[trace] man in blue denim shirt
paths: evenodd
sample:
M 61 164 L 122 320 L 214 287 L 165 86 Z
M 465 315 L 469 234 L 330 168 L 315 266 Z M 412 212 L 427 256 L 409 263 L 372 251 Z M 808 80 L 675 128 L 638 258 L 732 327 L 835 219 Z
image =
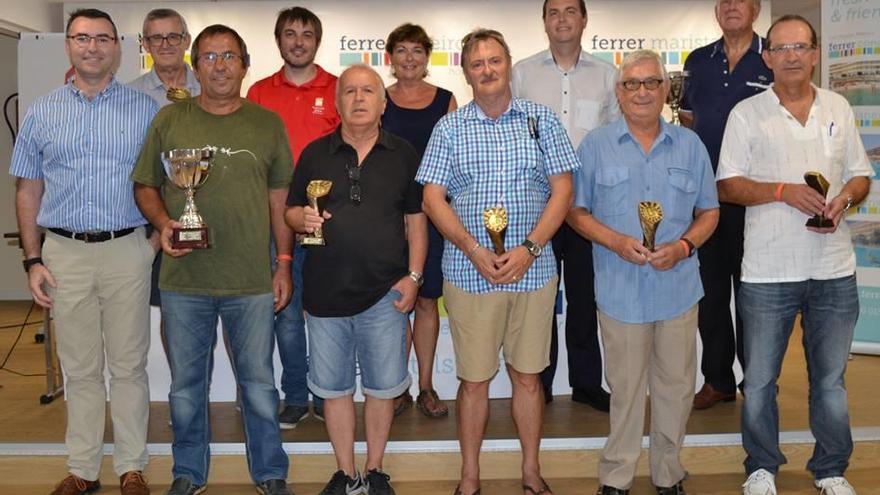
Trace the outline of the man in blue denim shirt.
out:
M 606 361 L 606 376 L 611 389 L 610 434 L 599 463 L 600 494 L 626 494 L 632 484 L 641 447 L 646 385 L 650 391 L 652 416 L 651 435 L 651 479 L 661 495 L 684 495 L 682 481 L 686 474 L 679 457 L 695 385 L 697 303 L 703 295 L 695 249 L 709 237 L 717 224 L 719 206 L 708 154 L 696 134 L 684 128 L 668 124 L 659 117 L 670 87 L 661 60 L 654 51 L 635 51 L 624 60 L 616 92 L 624 118 L 591 132 L 577 150 L 582 167 L 575 177 L 575 203 L 567 221 L 580 234 L 593 241 L 596 296 Z M 656 231 L 656 250 L 644 247 L 637 205 L 643 201 L 659 202 L 664 215 Z

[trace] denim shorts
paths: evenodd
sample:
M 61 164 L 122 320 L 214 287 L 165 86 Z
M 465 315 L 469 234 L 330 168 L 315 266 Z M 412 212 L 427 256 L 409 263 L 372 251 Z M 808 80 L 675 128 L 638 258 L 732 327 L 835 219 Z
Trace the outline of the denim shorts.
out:
M 356 389 L 356 374 L 360 374 L 363 394 L 380 399 L 393 399 L 409 388 L 411 381 L 406 364 L 406 339 L 407 315 L 397 311 L 393 303 L 400 298 L 400 293 L 391 289 L 385 296 L 371 307 L 356 315 L 347 317 L 317 317 L 307 314 L 307 320 L 310 361 L 308 375 L 308 385 L 313 394 L 326 399 L 330 399 L 353 395 Z

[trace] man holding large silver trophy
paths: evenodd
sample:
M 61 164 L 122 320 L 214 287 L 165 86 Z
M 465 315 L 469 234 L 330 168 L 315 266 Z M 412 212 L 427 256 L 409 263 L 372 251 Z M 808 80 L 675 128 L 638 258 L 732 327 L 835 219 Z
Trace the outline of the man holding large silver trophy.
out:
M 203 91 L 199 96 L 163 108 L 151 124 L 133 175 L 137 203 L 146 218 L 158 229 L 165 256 L 160 273 L 161 306 L 172 380 L 169 397 L 173 432 L 173 482 L 167 495 L 192 495 L 205 490 L 208 477 L 209 453 L 208 397 L 211 366 L 219 316 L 228 335 L 230 357 L 241 392 L 242 409 L 251 476 L 260 494 L 290 495 L 286 482 L 289 459 L 282 448 L 278 420 L 279 395 L 275 387 L 272 360 L 274 344 L 273 314 L 287 303 L 291 295 L 290 261 L 292 233 L 283 222 L 284 203 L 292 172 L 292 158 L 283 123 L 277 115 L 240 97 L 241 84 L 250 63 L 245 43 L 233 29 L 219 24 L 205 28 L 195 39 L 191 52 L 195 70 Z M 269 250 L 270 228 L 274 237 L 279 258 L 286 256 L 273 275 L 270 270 Z
M 623 61 L 616 93 L 624 118 L 589 133 L 577 150 L 582 167 L 575 177 L 575 203 L 566 221 L 579 233 L 593 242 L 597 304 L 606 363 L 629 363 L 625 366 L 606 365 L 606 377 L 611 389 L 610 434 L 599 462 L 600 495 L 620 495 L 630 493 L 641 448 L 647 388 L 650 392 L 652 423 L 650 435 L 652 481 L 660 495 L 683 495 L 686 474 L 679 457 L 693 398 L 696 358 L 697 304 L 703 293 L 694 251 L 711 235 L 718 218 L 718 201 L 708 154 L 696 134 L 687 129 L 667 123 L 660 117 L 670 85 L 660 58 L 654 51 L 639 50 L 628 55 Z

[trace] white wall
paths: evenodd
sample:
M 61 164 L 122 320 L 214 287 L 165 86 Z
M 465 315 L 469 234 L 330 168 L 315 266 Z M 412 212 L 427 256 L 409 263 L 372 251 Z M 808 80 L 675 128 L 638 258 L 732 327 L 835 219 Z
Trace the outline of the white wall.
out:
M 62 19 L 62 5 L 58 2 L 54 2 L 50 0 L 0 0 L 0 27 L 16 33 L 24 31 L 43 32 L 59 31 L 63 28 Z

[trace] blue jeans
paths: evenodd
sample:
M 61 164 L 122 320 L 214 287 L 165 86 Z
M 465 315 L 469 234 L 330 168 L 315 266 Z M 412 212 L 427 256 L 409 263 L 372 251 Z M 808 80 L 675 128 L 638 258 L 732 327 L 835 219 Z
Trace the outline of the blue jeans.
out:
M 406 364 L 406 330 L 408 315 L 397 311 L 393 303 L 402 296 L 395 290 L 390 290 L 383 298 L 366 310 L 349 317 L 316 317 L 308 314 L 310 355 L 312 359 L 308 377 L 309 388 L 328 400 L 354 394 L 356 383 L 356 376 L 359 368 L 363 393 L 379 399 L 393 399 L 409 388 L 411 381 Z
M 303 284 L 302 273 L 307 250 L 295 242 L 293 261 L 291 265 L 293 288 L 293 293 L 289 304 L 275 315 L 274 329 L 282 365 L 281 386 L 285 405 L 308 406 L 309 394 L 306 377 L 308 366 L 305 321 L 302 304 Z M 275 246 L 273 241 L 271 252 L 271 258 L 273 262 L 273 272 L 275 268 Z M 321 407 L 323 401 L 317 395 L 314 399 L 316 407 Z
M 174 463 L 172 474 L 174 478 L 185 478 L 200 486 L 207 483 L 210 460 L 209 444 L 211 439 L 208 403 L 214 351 L 217 340 L 218 315 L 228 336 L 232 364 L 241 393 L 248 468 L 254 482 L 259 483 L 271 479 L 287 479 L 288 457 L 282 448 L 278 419 L 278 394 L 275 386 L 272 360 L 274 345 L 272 328 L 273 314 L 273 297 L 271 293 L 256 295 L 220 297 L 186 294 L 163 290 L 161 294 L 162 311 L 172 380 L 169 397 L 174 437 L 172 448 Z
M 816 440 L 814 452 L 806 467 L 818 479 L 843 475 L 853 449 L 844 376 L 859 310 L 855 275 L 844 278 L 785 283 L 742 283 L 738 299 L 744 324 L 744 346 L 746 361 L 742 426 L 743 445 L 748 455 L 744 463 L 747 475 L 761 468 L 774 473 L 787 461 L 779 449 L 779 423 L 776 396 L 776 383 L 797 312 L 802 312 L 803 341 L 809 378 L 809 410 L 810 428 Z

